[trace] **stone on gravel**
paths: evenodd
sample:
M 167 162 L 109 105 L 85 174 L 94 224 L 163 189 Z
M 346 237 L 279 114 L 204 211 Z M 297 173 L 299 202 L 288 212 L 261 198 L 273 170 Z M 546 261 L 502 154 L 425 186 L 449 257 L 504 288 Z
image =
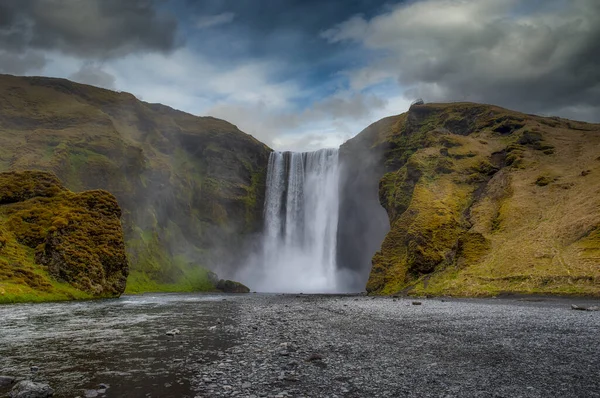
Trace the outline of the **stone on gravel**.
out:
M 600 311 L 600 307 L 598 306 L 584 306 L 572 304 L 571 307 L 573 310 L 590 311 Z
M 84 397 L 87 398 L 94 398 L 98 397 L 99 394 L 97 390 L 85 390 L 84 393 Z
M 15 383 L 16 379 L 14 377 L 8 376 L 0 376 L 0 387 L 6 387 L 11 385 Z
M 23 380 L 16 384 L 13 388 L 9 394 L 9 398 L 45 398 L 52 397 L 54 393 L 53 389 L 47 384 L 43 383 L 38 383 L 28 380 Z
M 422 303 L 418 301 L 414 301 L 413 300 L 412 305 L 422 305 Z
M 312 361 L 323 360 L 323 356 L 321 354 L 317 353 L 312 353 L 307 359 L 307 361 L 311 362 Z
M 168 331 L 167 330 L 166 335 L 171 336 L 177 335 L 181 333 L 180 332 L 179 329 L 173 329 Z

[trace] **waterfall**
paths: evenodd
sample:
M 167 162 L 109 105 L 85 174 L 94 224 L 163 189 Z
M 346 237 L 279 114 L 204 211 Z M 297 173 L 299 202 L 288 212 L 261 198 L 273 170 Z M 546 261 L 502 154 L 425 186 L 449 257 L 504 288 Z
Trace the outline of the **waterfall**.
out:
M 265 207 L 265 229 L 259 267 L 255 271 L 251 283 L 254 289 L 261 291 L 284 292 L 336 292 L 336 250 L 339 207 L 339 169 L 337 149 L 324 149 L 319 151 L 302 153 L 286 152 L 271 152 L 268 165 Z

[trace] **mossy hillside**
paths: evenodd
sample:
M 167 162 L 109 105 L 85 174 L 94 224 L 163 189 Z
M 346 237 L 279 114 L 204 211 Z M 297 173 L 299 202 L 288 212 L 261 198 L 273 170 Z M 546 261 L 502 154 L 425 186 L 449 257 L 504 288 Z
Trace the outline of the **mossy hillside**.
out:
M 225 121 L 208 117 L 196 117 L 159 104 L 148 104 L 127 93 L 119 93 L 58 79 L 0 76 L 0 166 L 5 170 L 39 169 L 53 172 L 72 190 L 106 189 L 116 196 L 123 210 L 123 224 L 128 254 L 131 260 L 132 289 L 141 290 L 141 285 L 136 288 L 137 279 L 175 286 L 181 281 L 181 289 L 187 289 L 187 266 L 218 268 L 224 272 L 234 268 L 242 257 L 247 238 L 260 229 L 269 148 Z M 175 257 L 184 257 L 186 261 L 174 261 Z
M 124 292 L 128 267 L 120 220 L 121 212 L 114 196 L 104 191 L 89 191 L 78 194 L 66 190 L 54 175 L 43 172 L 9 172 L 0 174 L 0 302 L 35 301 L 117 296 Z
M 467 296 L 494 295 L 502 292 L 600 295 L 600 243 L 597 232 L 600 225 L 600 209 L 599 205 L 600 179 L 590 177 L 599 174 L 600 126 L 561 119 L 526 115 L 492 106 L 459 103 L 413 106 L 408 113 L 395 117 L 396 123 L 388 123 L 389 128 L 367 142 L 372 148 L 385 149 L 384 161 L 389 171 L 380 182 L 380 202 L 388 212 L 391 228 L 373 262 L 367 290 L 377 294 L 405 293 Z

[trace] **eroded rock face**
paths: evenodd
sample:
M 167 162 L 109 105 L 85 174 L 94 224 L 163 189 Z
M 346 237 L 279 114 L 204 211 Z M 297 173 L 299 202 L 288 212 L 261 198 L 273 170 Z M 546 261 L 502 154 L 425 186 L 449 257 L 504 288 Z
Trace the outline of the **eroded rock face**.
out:
M 125 289 L 128 272 L 128 264 L 120 219 L 121 211 L 114 196 L 106 191 L 96 190 L 76 194 L 65 189 L 57 178 L 49 172 L 0 172 L 0 198 L 12 198 L 8 203 L 0 206 L 0 222 L 4 244 L 0 251 L 0 272 L 5 280 L 27 285 L 31 288 L 48 293 L 54 289 L 52 281 L 65 282 L 77 289 L 94 297 L 110 297 L 120 295 Z M 35 250 L 34 264 L 26 254 L 27 248 Z M 34 272 L 41 267 L 44 273 Z
M 389 229 L 389 221 L 385 209 L 380 205 L 378 191 L 379 181 L 386 172 L 384 161 L 384 152 L 385 146 L 377 138 L 382 131 L 392 128 L 394 122 L 393 118 L 387 118 L 371 125 L 358 136 L 342 145 L 339 152 L 340 166 L 340 203 L 337 240 L 337 263 L 339 268 L 349 271 L 346 275 L 353 275 L 353 280 L 343 281 L 347 287 L 354 291 L 363 291 L 366 284 L 370 270 L 371 258 L 380 247 L 383 240 Z

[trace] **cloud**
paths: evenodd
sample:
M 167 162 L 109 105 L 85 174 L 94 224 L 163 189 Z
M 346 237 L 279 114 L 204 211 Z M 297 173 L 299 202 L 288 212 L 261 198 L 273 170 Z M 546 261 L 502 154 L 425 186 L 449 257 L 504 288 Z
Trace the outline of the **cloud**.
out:
M 0 8 L 0 46 L 12 52 L 16 53 L 31 49 L 56 51 L 81 57 L 103 59 L 117 57 L 134 52 L 153 51 L 169 52 L 179 45 L 176 36 L 177 22 L 173 16 L 157 11 L 155 1 L 148 0 L 4 0 Z
M 99 66 L 92 63 L 85 62 L 78 71 L 70 75 L 69 79 L 77 82 L 91 85 L 113 90 L 115 89 L 115 77 L 112 75 L 106 72 Z
M 585 0 L 536 2 L 536 7 L 524 0 L 425 0 L 397 5 L 387 12 L 371 18 L 356 16 L 323 32 L 321 36 L 334 45 L 351 43 L 375 54 L 366 65 L 344 71 L 354 89 L 362 89 L 392 78 L 405 88 L 406 97 L 421 97 L 430 101 L 465 100 L 498 104 L 524 111 L 565 115 L 588 115 L 588 120 L 600 121 L 600 3 L 595 0 Z
M 26 52 L 22 54 L 8 52 L 6 51 L 0 51 L 0 72 L 4 73 L 20 75 L 35 72 L 40 72 L 47 62 L 46 58 L 43 54 L 36 52 Z
M 353 93 L 341 91 L 314 102 L 301 112 L 291 107 L 272 108 L 261 102 L 233 103 L 229 101 L 223 101 L 208 109 L 208 114 L 229 120 L 244 131 L 256 137 L 275 149 L 281 150 L 309 151 L 327 147 L 336 147 L 356 134 L 373 122 L 383 117 L 404 112 L 408 109 L 409 101 L 399 97 L 386 98 L 372 93 Z
M 225 12 L 218 14 L 214 15 L 202 16 L 197 19 L 195 25 L 199 29 L 204 29 L 220 25 L 231 23 L 235 17 L 235 13 L 229 12 Z

